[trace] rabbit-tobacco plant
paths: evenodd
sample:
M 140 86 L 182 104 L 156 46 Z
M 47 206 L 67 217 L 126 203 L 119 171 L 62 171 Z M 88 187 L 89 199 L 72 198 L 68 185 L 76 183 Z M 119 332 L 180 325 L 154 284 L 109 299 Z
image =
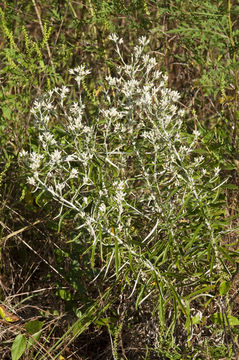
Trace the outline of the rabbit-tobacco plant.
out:
M 71 91 L 70 87 L 55 88 L 44 95 L 41 101 L 35 101 L 32 111 L 39 133 L 39 145 L 37 150 L 22 151 L 21 155 L 27 163 L 31 172 L 28 183 L 32 185 L 34 190 L 45 190 L 60 204 L 60 215 L 64 208 L 70 209 L 77 215 L 80 238 L 87 244 L 91 253 L 92 267 L 96 256 L 102 261 L 100 272 L 107 276 L 121 277 L 122 292 L 127 289 L 129 296 L 136 296 L 136 306 L 152 298 L 160 305 L 159 318 L 162 328 L 169 321 L 176 321 L 179 308 L 189 320 L 193 312 L 190 306 L 197 297 L 197 306 L 202 309 L 210 297 L 221 270 L 221 266 L 218 259 L 221 227 L 218 220 L 222 217 L 223 211 L 217 204 L 220 199 L 219 167 L 214 166 L 211 160 L 198 154 L 200 145 L 200 132 L 186 133 L 184 123 L 184 111 L 178 107 L 179 93 L 167 88 L 167 76 L 158 71 L 156 59 L 144 53 L 149 41 L 142 37 L 134 48 L 129 63 L 125 62 L 119 46 L 124 42 L 114 34 L 109 38 L 114 41 L 121 64 L 116 69 L 116 76 L 108 76 L 105 80 L 106 84 L 97 116 L 90 118 L 86 116 L 82 95 L 82 80 L 91 72 L 81 65 L 70 71 L 78 85 L 78 99 L 68 106 L 68 96 Z M 192 324 L 188 319 L 185 324 L 189 335 Z M 166 309 L 174 309 L 175 317 Z

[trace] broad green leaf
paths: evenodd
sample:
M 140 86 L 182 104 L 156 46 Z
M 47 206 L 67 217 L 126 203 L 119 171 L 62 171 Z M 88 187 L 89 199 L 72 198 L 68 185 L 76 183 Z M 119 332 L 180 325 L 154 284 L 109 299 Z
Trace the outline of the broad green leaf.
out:
M 203 316 L 202 318 L 199 312 L 197 315 L 192 317 L 192 324 L 198 324 L 202 323 L 205 319 Z
M 59 289 L 57 292 L 58 294 L 63 300 L 68 301 L 72 300 L 72 294 L 68 291 L 64 289 Z
M 11 356 L 12 360 L 18 360 L 23 354 L 25 350 L 26 346 L 26 337 L 24 335 L 20 334 L 18 335 L 17 335 L 13 343 L 11 351 Z
M 31 321 L 26 324 L 25 327 L 26 330 L 28 334 L 30 334 L 32 337 L 29 338 L 27 347 L 29 348 L 31 346 L 35 343 L 34 339 L 38 341 L 41 335 L 41 330 L 43 326 L 43 322 L 35 320 L 36 321 Z
M 5 118 L 6 116 L 7 120 L 10 120 L 12 111 L 11 112 L 11 108 L 8 106 L 2 106 L 2 111 Z
M 219 291 L 221 296 L 222 296 L 228 293 L 229 289 L 230 289 L 231 283 L 228 281 L 222 281 L 222 282 L 219 287 Z
M 229 315 L 228 317 L 229 325 L 232 326 L 238 326 L 239 324 L 239 319 L 237 317 Z
M 25 328 L 28 334 L 32 335 L 38 332 L 42 329 L 43 325 L 43 322 L 35 320 L 36 321 L 29 321 L 26 325 L 25 323 Z
M 224 321 L 226 324 L 228 319 L 228 321 L 230 326 L 238 326 L 239 324 L 239 319 L 237 317 L 229 315 L 226 316 L 228 317 L 224 317 Z M 211 316 L 212 321 L 216 324 L 223 325 L 223 315 L 220 313 L 216 313 Z

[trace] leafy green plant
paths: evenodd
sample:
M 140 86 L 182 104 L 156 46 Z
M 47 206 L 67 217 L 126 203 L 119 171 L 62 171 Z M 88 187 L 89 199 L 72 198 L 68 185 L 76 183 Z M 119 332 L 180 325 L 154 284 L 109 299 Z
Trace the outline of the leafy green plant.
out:
M 22 334 L 21 333 L 16 336 L 13 342 L 11 352 L 11 358 L 12 360 L 16 360 L 20 359 L 25 352 L 26 351 L 33 345 L 34 345 L 39 342 L 38 341 L 41 335 L 41 330 L 43 326 L 43 323 L 39 321 L 30 321 L 25 325 L 26 335 Z
M 72 104 L 68 102 L 69 87 L 65 86 L 51 90 L 35 103 L 32 112 L 35 118 L 39 142 L 38 148 L 20 152 L 21 156 L 28 165 L 32 175 L 27 178 L 35 191 L 47 191 L 60 205 L 59 218 L 66 207 L 76 215 L 78 235 L 86 246 L 92 269 L 98 269 L 98 275 L 121 282 L 121 291 L 135 298 L 136 309 L 152 300 L 159 308 L 158 329 L 167 327 L 173 337 L 178 326 L 184 328 L 184 341 L 190 338 L 195 325 L 191 320 L 196 302 L 198 311 L 207 311 L 207 301 L 218 297 L 217 284 L 224 271 L 223 248 L 220 236 L 225 227 L 223 203 L 224 198 L 220 190 L 227 180 L 220 182 L 218 165 L 203 146 L 199 129 L 189 134 L 184 127 L 184 112 L 175 104 L 179 99 L 179 93 L 167 88 L 167 77 L 158 70 L 156 60 L 143 52 L 149 43 L 143 36 L 134 50 L 129 65 L 125 62 L 120 49 L 123 40 L 113 34 L 110 38 L 114 41 L 121 65 L 116 68 L 118 76 L 106 76 L 106 85 L 102 92 L 101 103 L 97 117 L 88 118 L 81 90 L 82 80 L 91 72 L 82 65 L 70 70 L 78 85 L 79 97 Z M 55 125 L 58 118 L 63 120 Z
M 127 308 L 122 336 L 127 355 L 127 339 L 145 339 L 141 351 L 145 346 L 145 358 L 152 360 L 154 351 L 160 358 L 203 358 L 230 357 L 233 349 L 233 337 L 237 337 L 237 311 L 228 304 L 230 278 L 237 260 L 236 241 L 225 231 L 225 226 L 233 227 L 237 217 L 237 180 L 238 174 L 237 133 L 238 106 L 237 81 L 238 6 L 234 1 L 146 1 L 108 1 L 88 0 L 84 2 L 29 1 L 13 2 L 4 0 L 0 12 L 2 86 L 0 90 L 1 108 L 0 116 L 1 148 L 1 231 L 3 238 L 26 225 L 35 224 L 36 217 L 40 219 L 40 227 L 26 231 L 11 242 L 7 241 L 1 255 L 1 272 L 15 284 L 0 291 L 3 302 L 6 295 L 18 293 L 18 286 L 33 290 L 37 281 L 30 281 L 39 265 L 35 258 L 44 260 L 39 281 L 50 282 L 59 297 L 58 306 L 79 318 L 82 311 L 85 317 L 75 323 L 74 332 L 65 330 L 65 322 L 61 322 L 61 331 L 65 333 L 51 351 L 60 353 L 67 343 L 77 342 L 87 329 L 97 327 L 99 337 L 106 324 L 99 324 L 100 319 L 107 319 L 113 339 L 122 322 L 116 315 Z M 181 178 L 177 185 L 172 181 L 167 188 L 164 173 L 158 184 L 152 180 L 155 167 L 163 171 L 171 162 L 166 149 L 154 150 L 155 144 L 142 137 L 143 129 L 134 125 L 132 135 L 116 131 L 118 126 L 127 126 L 126 118 L 109 120 L 101 111 L 115 108 L 122 113 L 128 106 L 122 86 L 110 85 L 107 76 L 116 77 L 118 71 L 111 44 L 107 41 L 108 31 L 117 30 L 124 39 L 124 63 L 130 65 L 131 49 L 138 36 L 150 32 L 152 39 L 152 51 L 158 63 L 155 68 L 169 71 L 168 86 L 180 90 L 185 108 L 190 111 L 189 103 L 197 112 L 182 118 L 183 124 L 179 129 L 180 139 L 186 147 L 192 146 L 192 152 L 186 156 L 181 168 L 176 163 L 177 174 L 184 175 L 184 166 L 188 171 L 196 158 L 204 155 L 204 160 L 193 172 L 199 193 L 206 195 L 199 207 Z M 98 240 L 94 242 L 87 226 L 82 226 L 87 218 L 80 218 L 77 211 L 63 207 L 58 225 L 56 219 L 49 219 L 59 201 L 48 203 L 53 194 L 40 189 L 31 194 L 32 185 L 26 183 L 25 168 L 19 171 L 16 154 L 29 142 L 31 151 L 44 155 L 41 164 L 40 179 L 50 186 L 52 179 L 45 178 L 48 160 L 55 149 L 67 156 L 76 150 L 85 153 L 87 135 L 66 131 L 71 104 L 76 101 L 79 90 L 82 97 L 83 111 L 83 125 L 92 128 L 96 138 L 87 145 L 91 148 L 96 144 L 96 152 L 86 168 L 92 185 L 83 185 L 76 197 L 87 216 L 100 221 L 93 226 Z M 92 76 L 81 78 L 80 89 L 72 85 L 60 108 L 59 90 L 52 95 L 53 106 L 47 130 L 58 143 L 49 147 L 49 154 L 39 146 L 38 135 L 43 135 L 44 130 L 34 131 L 28 110 L 37 95 L 61 83 L 67 83 L 72 75 L 67 70 L 77 65 L 80 61 L 91 69 Z M 58 172 L 59 183 L 66 180 L 65 174 L 73 168 L 79 171 L 76 177 L 67 181 L 62 196 L 66 201 L 78 189 L 85 170 L 81 162 L 75 159 Z M 122 215 L 117 210 L 116 190 L 112 183 L 120 180 L 127 181 Z M 155 114 L 141 116 L 139 105 L 133 107 L 134 120 L 144 123 L 148 133 Z M 39 231 L 53 234 L 47 254 L 42 246 L 37 247 Z M 213 167 L 222 169 L 215 180 L 215 187 L 230 176 L 230 184 L 225 183 L 215 191 L 210 179 Z M 102 299 L 94 294 L 103 293 L 110 288 L 106 298 L 109 315 L 96 306 Z M 99 196 L 103 180 L 110 195 L 106 198 Z M 106 211 L 99 219 L 96 214 L 101 203 L 105 203 Z M 114 344 L 115 356 L 120 357 L 122 343 Z M 20 246 L 21 239 L 33 249 L 31 260 L 24 244 Z M 216 239 L 213 243 L 205 218 L 212 227 Z M 104 162 L 107 147 L 112 164 Z M 156 203 L 162 205 L 162 213 L 153 210 Z M 193 128 L 201 134 L 194 143 Z M 203 176 L 195 174 L 203 167 L 207 173 Z M 225 222 L 224 215 L 229 213 L 235 217 Z M 47 297 L 38 299 L 44 309 Z M 159 274 L 153 275 L 153 270 L 146 266 L 152 264 Z M 1 356 L 8 344 L 1 342 Z M 142 164 L 149 172 L 147 183 Z M 139 96 L 138 92 L 129 100 L 134 102 Z M 137 139 L 135 147 L 137 154 L 132 143 L 133 136 Z M 223 344 L 219 349 L 216 340 L 220 339 Z M 53 332 L 49 341 L 56 343 Z M 49 271 L 49 264 L 53 264 L 54 272 Z M 105 140 L 105 127 L 110 126 Z M 53 166 L 55 172 L 62 163 Z M 195 330 L 198 336 L 189 338 Z M 29 259 L 29 270 L 24 266 Z M 129 352 L 129 358 L 138 356 Z M 121 71 L 126 82 L 127 74 Z M 101 229 L 104 224 L 108 233 Z M 183 188 L 186 196 L 182 200 Z M 130 311 L 136 305 L 138 310 Z

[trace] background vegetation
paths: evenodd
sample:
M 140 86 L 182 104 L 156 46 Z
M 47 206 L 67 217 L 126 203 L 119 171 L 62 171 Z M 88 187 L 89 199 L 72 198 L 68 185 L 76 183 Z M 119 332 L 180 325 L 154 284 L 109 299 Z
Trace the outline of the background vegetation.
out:
M 96 0 L 76 1 L 23 1 L 3 1 L 0 9 L 1 55 L 0 73 L 1 85 L 0 93 L 1 109 L 0 117 L 1 167 L 0 171 L 1 201 L 1 251 L 0 300 L 2 305 L 0 328 L 0 354 L 2 359 L 18 359 L 21 354 L 23 359 L 222 359 L 236 359 L 238 355 L 238 277 L 237 273 L 238 251 L 238 177 L 239 165 L 238 142 L 238 87 L 239 3 L 233 0 L 213 1 L 186 0 L 160 1 L 139 0 L 101 1 Z M 160 296 L 150 297 L 141 303 L 145 290 L 141 286 L 130 298 L 130 278 L 115 276 L 113 267 L 108 278 L 92 281 L 102 266 L 96 256 L 96 270 L 92 263 L 92 256 L 78 239 L 74 216 L 67 213 L 55 220 L 60 209 L 48 194 L 34 193 L 27 181 L 27 172 L 18 155 L 22 149 L 37 148 L 37 136 L 30 110 L 34 101 L 46 91 L 71 81 L 68 70 L 80 64 L 86 64 L 93 74 L 84 81 L 84 99 L 90 116 L 94 117 L 101 106 L 101 90 L 106 75 L 114 72 L 116 62 L 114 47 L 107 37 L 115 31 L 124 41 L 124 55 L 129 61 L 132 50 L 141 35 L 150 38 L 150 54 L 156 58 L 161 71 L 169 73 L 168 86 L 181 93 L 180 106 L 187 110 L 185 128 L 189 134 L 198 128 L 203 138 L 197 149 L 207 155 L 207 167 L 220 166 L 220 181 L 228 180 L 216 195 L 214 209 L 210 208 L 216 230 L 220 236 L 217 256 L 221 266 L 214 269 L 213 251 L 206 247 L 200 247 L 203 236 L 192 217 L 178 218 L 177 228 L 183 243 L 190 232 L 196 237 L 195 250 L 191 248 L 198 274 L 204 274 L 209 269 L 210 277 L 200 277 L 200 282 L 192 285 L 186 299 L 181 288 L 186 276 L 182 271 L 182 257 L 172 257 L 171 270 L 172 287 L 167 290 L 170 294 L 165 304 Z M 158 283 L 149 277 L 149 293 Z M 187 299 L 190 304 L 191 312 L 187 312 Z M 208 197 L 214 196 L 209 190 Z M 178 276 L 175 286 L 174 277 Z

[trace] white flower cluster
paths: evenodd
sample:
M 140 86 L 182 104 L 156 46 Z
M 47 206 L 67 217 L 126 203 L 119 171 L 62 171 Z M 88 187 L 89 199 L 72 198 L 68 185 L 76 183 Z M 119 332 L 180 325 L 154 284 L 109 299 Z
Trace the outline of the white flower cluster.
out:
M 139 38 L 139 45 L 135 46 L 129 63 L 125 62 L 120 47 L 124 42 L 114 34 L 109 37 L 115 43 L 116 51 L 122 63 L 115 69 L 115 73 L 105 78 L 106 85 L 103 91 L 102 102 L 97 117 L 89 119 L 86 114 L 83 94 L 81 90 L 82 79 L 91 72 L 83 66 L 79 66 L 69 71 L 74 76 L 79 88 L 78 99 L 69 106 L 65 105 L 65 99 L 70 91 L 70 87 L 55 88 L 43 96 L 41 100 L 35 102 L 32 110 L 39 130 L 39 150 L 22 151 L 21 155 L 28 164 L 31 174 L 27 180 L 36 190 L 44 189 L 52 194 L 53 198 L 61 204 L 61 210 L 66 207 L 76 212 L 80 218 L 79 232 L 83 226 L 87 229 L 94 244 L 102 238 L 102 230 L 108 237 L 115 236 L 121 244 L 128 244 L 130 239 L 141 231 L 142 242 L 150 244 L 156 243 L 158 233 L 164 231 L 174 237 L 177 232 L 177 215 L 181 210 L 181 217 L 187 209 L 182 207 L 185 201 L 190 205 L 193 211 L 208 201 L 206 187 L 217 182 L 220 168 L 210 175 L 204 167 L 204 157 L 196 155 L 195 150 L 200 139 L 200 131 L 195 131 L 191 134 L 187 134 L 184 129 L 184 111 L 178 108 L 177 103 L 180 97 L 178 92 L 167 88 L 167 76 L 159 71 L 156 59 L 144 54 L 145 48 L 150 43 L 145 37 Z M 137 224 L 139 231 L 133 231 L 132 223 Z M 145 266 L 151 267 L 148 260 Z

